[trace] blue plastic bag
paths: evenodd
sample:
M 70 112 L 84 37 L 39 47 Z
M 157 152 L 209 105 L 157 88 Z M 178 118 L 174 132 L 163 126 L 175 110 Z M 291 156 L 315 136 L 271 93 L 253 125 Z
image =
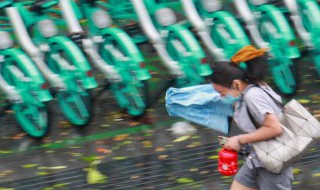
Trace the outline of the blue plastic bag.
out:
M 206 84 L 204 85 L 199 85 L 190 87 L 182 88 L 169 88 L 166 93 L 166 107 L 168 112 L 170 116 L 180 117 L 198 124 L 220 132 L 227 134 L 229 133 L 228 117 L 233 115 L 233 105 L 224 103 L 220 100 L 222 99 L 219 93 L 215 90 L 211 84 Z

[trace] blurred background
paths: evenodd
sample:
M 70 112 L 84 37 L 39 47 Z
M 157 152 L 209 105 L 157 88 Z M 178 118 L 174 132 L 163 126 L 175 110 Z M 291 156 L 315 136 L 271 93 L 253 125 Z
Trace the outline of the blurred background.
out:
M 179 121 L 188 122 L 181 118 L 169 116 L 165 106 L 165 92 L 170 86 L 179 88 L 208 83 L 206 78 L 213 73 L 211 66 L 229 58 L 239 49 L 248 44 L 269 48 L 269 74 L 266 80 L 283 98 L 284 102 L 294 98 L 304 105 L 316 118 L 320 119 L 320 58 L 320 3 L 315 0 L 291 0 L 285 1 L 247 0 L 109 0 L 11 1 L 2 0 L 0 4 L 0 144 L 0 189 L 41 189 L 45 190 L 68 189 L 169 189 L 189 189 L 202 190 L 229 189 L 232 177 L 221 176 L 217 169 L 217 155 L 220 149 L 216 139 L 221 133 L 191 122 L 181 127 L 183 132 L 169 130 Z M 318 143 L 294 166 L 294 176 L 293 189 L 318 189 L 320 176 L 320 152 Z M 229 136 L 239 133 L 238 128 L 232 124 Z

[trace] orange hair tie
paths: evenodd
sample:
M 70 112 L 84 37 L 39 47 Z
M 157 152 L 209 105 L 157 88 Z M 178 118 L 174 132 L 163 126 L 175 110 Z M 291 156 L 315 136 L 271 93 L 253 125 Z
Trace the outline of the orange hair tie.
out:
M 253 46 L 251 45 L 249 45 L 242 48 L 235 53 L 231 59 L 231 63 L 232 62 L 237 65 L 239 65 L 239 63 L 248 61 L 254 59 L 254 58 L 262 56 L 268 49 L 269 48 L 265 48 L 257 49 Z

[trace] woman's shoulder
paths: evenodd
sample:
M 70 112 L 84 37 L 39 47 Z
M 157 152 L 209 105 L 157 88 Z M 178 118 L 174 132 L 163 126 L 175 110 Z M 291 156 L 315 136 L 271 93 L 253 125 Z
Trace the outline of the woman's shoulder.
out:
M 274 92 L 272 88 L 267 85 L 262 85 L 264 86 L 254 86 L 247 90 L 247 91 L 244 95 L 244 99 L 249 99 L 253 101 L 255 100 L 262 99 L 271 99 L 270 96 L 271 96 L 278 100 L 279 101 L 281 101 L 281 96 L 280 96 L 275 92 Z
M 263 96 L 265 92 L 263 91 L 264 90 L 256 86 L 251 86 L 253 87 L 249 87 L 249 88 L 244 94 L 244 98 L 247 99 L 252 99 L 252 98 L 254 99 L 260 96 Z

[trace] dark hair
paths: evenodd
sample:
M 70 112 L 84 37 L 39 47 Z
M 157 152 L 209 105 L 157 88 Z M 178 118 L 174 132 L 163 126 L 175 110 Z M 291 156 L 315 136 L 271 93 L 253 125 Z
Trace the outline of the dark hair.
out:
M 235 64 L 231 62 L 221 62 L 217 63 L 212 67 L 213 71 L 213 74 L 208 78 L 214 83 L 219 84 L 226 87 L 231 87 L 233 80 L 239 79 L 247 82 L 251 84 L 255 84 L 257 85 L 262 82 L 264 78 L 268 71 L 268 59 L 267 55 L 262 55 L 264 56 L 261 56 L 245 62 L 246 68 L 241 68 Z

